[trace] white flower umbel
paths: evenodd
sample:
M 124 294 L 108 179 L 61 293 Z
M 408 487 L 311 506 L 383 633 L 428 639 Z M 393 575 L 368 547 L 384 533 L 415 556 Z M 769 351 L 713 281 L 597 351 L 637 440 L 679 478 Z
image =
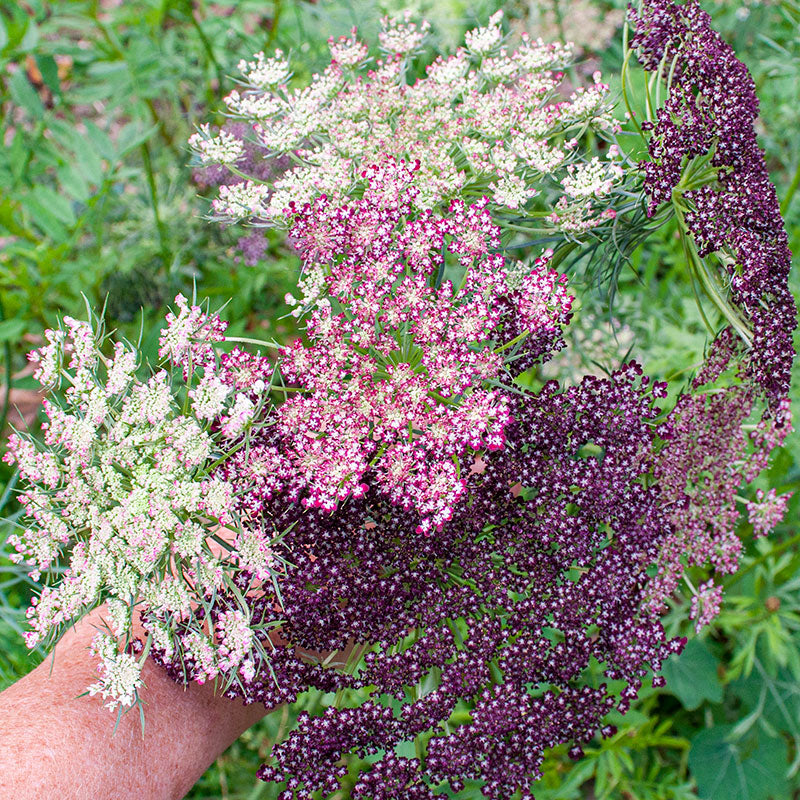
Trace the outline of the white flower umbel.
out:
M 245 81 L 253 88 L 264 89 L 285 84 L 291 76 L 288 63 L 284 58 L 281 50 L 276 50 L 274 57 L 268 59 L 263 52 L 256 53 L 253 61 L 240 60 L 238 67 Z
M 88 694 L 93 695 L 100 694 L 108 708 L 114 710 L 120 707 L 128 707 L 134 704 L 139 689 L 142 685 L 141 673 L 143 664 L 128 652 L 119 652 L 116 638 L 105 634 L 97 634 L 93 640 L 90 652 L 101 660 L 98 669 L 100 677 L 97 682 L 88 687 Z
M 233 547 L 222 564 L 213 535 L 224 526 L 232 526 L 234 542 L 240 530 L 233 486 L 215 474 L 216 467 L 246 443 L 245 434 L 256 412 L 262 409 L 271 387 L 263 380 L 253 381 L 245 391 L 234 392 L 234 378 L 220 364 L 214 345 L 223 339 L 224 323 L 179 296 L 160 339 L 163 367 L 141 380 L 135 373 L 140 357 L 132 346 L 117 341 L 109 358 L 104 336 L 88 322 L 65 318 L 63 329 L 47 332 L 44 347 L 32 356 L 43 383 L 68 387 L 61 397 L 45 400 L 44 443 L 24 434 L 12 434 L 5 460 L 16 464 L 27 487 L 21 494 L 25 526 L 9 538 L 15 561 L 27 563 L 33 577 L 46 583 L 28 610 L 28 646 L 56 641 L 68 625 L 105 602 L 107 631 L 95 639 L 93 651 L 100 659 L 100 679 L 89 688 L 89 694 L 99 694 L 111 708 L 133 704 L 140 684 L 141 662 L 150 645 L 137 644 L 131 634 L 132 621 L 144 612 L 151 640 L 163 653 L 174 653 L 178 628 L 205 642 L 204 624 L 191 613 L 256 558 L 250 550 L 240 556 Z M 236 673 L 246 643 L 236 624 L 224 642 L 208 638 L 212 661 L 218 657 Z M 259 581 L 268 570 L 264 561 L 257 565 Z
M 368 46 L 355 33 L 330 41 L 331 63 L 302 87 L 266 84 L 289 71 L 281 54 L 274 63 L 259 53 L 254 61 L 242 63 L 247 83 L 233 91 L 226 100 L 229 113 L 252 128 L 247 144 L 249 166 L 232 164 L 228 153 L 222 150 L 219 162 L 233 172 L 230 182 L 222 184 L 211 205 L 214 217 L 223 222 L 251 221 L 257 225 L 289 226 L 301 208 L 323 196 L 336 206 L 363 195 L 365 166 L 379 163 L 387 156 L 416 165 L 414 211 L 433 210 L 462 195 L 487 196 L 490 202 L 515 212 L 515 229 L 526 224 L 570 234 L 604 224 L 622 197 L 605 189 L 623 184 L 623 172 L 606 170 L 598 191 L 570 195 L 564 187 L 578 188 L 566 168 L 580 166 L 598 138 L 612 144 L 620 126 L 613 116 L 610 90 L 597 73 L 592 84 L 576 87 L 567 98 L 563 71 L 574 55 L 570 45 L 549 44 L 523 36 L 512 49 L 504 34 L 502 10 L 485 26 L 466 33 L 464 43 L 451 57 L 439 56 L 411 82 L 412 63 L 430 27 L 426 22 L 414 22 L 408 13 L 397 19 L 384 18 L 378 38 L 384 59 L 370 59 Z M 260 151 L 267 162 L 281 154 L 290 166 L 265 183 L 254 167 Z M 203 144 L 206 153 L 222 144 Z M 614 161 L 624 162 L 618 151 Z
M 216 137 L 211 134 L 208 125 L 202 125 L 200 132 L 190 137 L 189 143 L 198 155 L 202 163 L 236 164 L 244 154 L 244 145 L 240 139 L 223 130 Z

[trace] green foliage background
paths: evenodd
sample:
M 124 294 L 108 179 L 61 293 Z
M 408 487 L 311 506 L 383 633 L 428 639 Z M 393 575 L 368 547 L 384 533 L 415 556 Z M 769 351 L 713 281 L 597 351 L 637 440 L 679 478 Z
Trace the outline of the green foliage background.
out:
M 276 235 L 263 261 L 252 269 L 239 262 L 231 232 L 202 218 L 207 202 L 193 185 L 186 140 L 197 124 L 215 119 L 240 57 L 278 46 L 293 53 L 299 73 L 323 66 L 327 39 L 357 24 L 365 37 L 374 37 L 382 13 L 399 9 L 402 3 L 364 0 L 206 2 L 193 0 L 0 0 L 0 381 L 0 435 L 9 419 L 20 425 L 15 406 L 34 428 L 39 398 L 24 356 L 59 314 L 81 314 L 85 301 L 105 311 L 106 323 L 135 341 L 143 330 L 143 349 L 153 356 L 164 307 L 178 291 L 196 291 L 219 305 L 231 298 L 226 314 L 237 330 L 254 329 L 279 338 L 288 334 L 281 298 L 296 276 L 298 265 Z M 682 800 L 786 800 L 800 796 L 800 498 L 796 496 L 784 522 L 769 539 L 754 541 L 746 525 L 743 568 L 725 581 L 725 606 L 718 620 L 666 666 L 667 689 L 645 688 L 633 710 L 615 720 L 619 733 L 593 745 L 575 766 L 560 748 L 547 756 L 539 800 Z M 566 378 L 588 369 L 612 369 L 631 352 L 655 376 L 680 381 L 702 353 L 705 339 L 673 230 L 667 228 L 633 255 L 631 268 L 623 270 L 612 306 L 607 291 L 587 285 L 581 295 L 582 330 L 595 332 L 574 337 L 571 359 L 552 367 Z M 800 252 L 800 148 L 795 144 L 800 127 L 800 7 L 795 0 L 739 3 L 706 0 L 705 7 L 754 75 L 761 100 L 760 137 L 784 210 L 794 252 Z M 609 28 L 608 37 L 587 37 L 581 69 L 618 75 L 622 54 L 614 21 L 620 19 L 623 0 L 517 0 L 503 5 L 513 27 L 551 38 Z M 276 710 L 240 738 L 204 775 L 189 798 L 274 798 L 278 790 L 255 779 L 255 771 L 301 709 L 324 706 L 331 698 L 308 695 L 292 707 Z M 20 637 L 32 585 L 0 552 L 0 690 L 32 668 L 44 654 L 27 652 Z M 434 23 L 440 49 L 453 48 L 465 30 L 497 9 L 496 0 L 418 0 L 411 5 Z M 800 437 L 794 433 L 756 486 L 742 488 L 747 497 L 768 484 L 783 492 L 800 489 Z M 14 473 L 4 464 L 0 468 L 0 536 L 4 540 L 17 515 Z M 684 633 L 678 611 L 689 599 L 676 597 L 669 632 Z M 796 271 L 791 282 L 797 297 L 800 288 Z M 477 787 L 461 796 L 479 798 Z M 351 763 L 351 777 L 363 765 Z

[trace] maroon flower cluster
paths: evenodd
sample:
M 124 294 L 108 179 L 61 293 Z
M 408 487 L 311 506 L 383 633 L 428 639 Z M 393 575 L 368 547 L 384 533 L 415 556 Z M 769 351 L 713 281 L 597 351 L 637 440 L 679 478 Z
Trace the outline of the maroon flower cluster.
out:
M 752 78 L 729 46 L 711 26 L 709 15 L 693 0 L 681 6 L 667 0 L 649 0 L 639 14 L 632 12 L 636 32 L 630 43 L 647 71 L 657 71 L 662 63 L 670 77 L 669 95 L 652 126 L 649 163 L 644 164 L 645 184 L 651 214 L 660 205 L 671 201 L 687 160 L 712 153 L 711 164 L 717 168 L 716 181 L 688 190 L 683 197 L 691 206 L 685 221 L 695 238 L 701 257 L 716 252 L 724 255 L 733 300 L 753 325 L 753 343 L 749 358 L 753 380 L 773 406 L 788 393 L 793 356 L 792 333 L 796 325 L 796 308 L 787 283 L 791 256 L 774 186 L 770 181 L 754 127 L 759 107 Z
M 649 212 L 673 200 L 673 194 L 682 184 L 685 167 L 692 158 L 707 157 L 716 171 L 715 179 L 684 188 L 682 200 L 690 207 L 684 218 L 702 257 L 715 253 L 729 275 L 731 299 L 753 327 L 752 344 L 748 349 L 730 327 L 723 330 L 710 348 L 705 365 L 668 417 L 675 436 L 665 447 L 656 473 L 675 532 L 666 541 L 651 589 L 654 602 L 661 605 L 676 587 L 683 570 L 682 564 L 710 564 L 723 574 L 736 571 L 742 544 L 734 532 L 741 513 L 736 506 L 737 490 L 766 467 L 770 451 L 781 444 L 792 427 L 787 395 L 794 354 L 791 334 L 796 326 L 796 306 L 787 284 L 791 256 L 774 186 L 770 181 L 753 126 L 759 109 L 753 82 L 746 68 L 710 24 L 710 16 L 693 0 L 681 6 L 666 0 L 646 2 L 640 14 L 631 12 L 636 31 L 631 43 L 645 69 L 652 72 L 663 66 L 670 85 L 667 99 L 651 126 L 650 161 L 644 164 L 644 187 L 650 200 Z M 748 436 L 741 427 L 755 415 L 762 399 L 768 404 L 754 430 Z M 770 508 L 751 503 L 750 517 L 777 516 Z M 726 372 L 729 385 L 723 393 L 714 389 L 713 384 Z
M 753 415 L 758 391 L 744 373 L 743 345 L 731 328 L 721 333 L 710 349 L 706 363 L 692 383 L 692 391 L 681 396 L 668 416 L 671 434 L 658 460 L 655 476 L 662 493 L 662 504 L 668 509 L 672 532 L 665 540 L 659 559 L 659 569 L 649 585 L 654 607 L 660 607 L 677 587 L 686 564 L 692 566 L 711 565 L 716 572 L 729 575 L 737 570 L 742 543 L 736 532 L 740 515 L 736 500 L 741 486 L 752 481 L 767 466 L 771 450 L 781 445 L 791 429 L 791 417 L 788 399 L 781 401 L 763 417 L 749 434 L 743 427 Z M 764 533 L 763 516 L 769 517 L 770 529 L 781 519 L 788 495 L 775 504 L 774 493 L 766 503 L 749 503 L 750 516 L 758 520 L 757 533 Z M 713 385 L 723 374 L 732 383 L 722 392 Z
M 658 672 L 663 658 L 681 648 L 681 640 L 667 640 L 656 613 L 643 606 L 647 564 L 652 563 L 670 526 L 657 487 L 646 480 L 656 465 L 658 398 L 665 396 L 664 384 L 651 384 L 634 363 L 607 379 L 589 378 L 565 392 L 553 381 L 538 395 L 518 400 L 504 450 L 491 453 L 468 476 L 469 499 L 434 537 L 417 534 L 418 514 L 398 509 L 374 488 L 328 515 L 291 504 L 263 521 L 278 530 L 289 529 L 280 546 L 295 565 L 281 581 L 282 609 L 269 589 L 252 600 L 252 616 L 266 649 L 269 624 L 281 622 L 281 634 L 294 645 L 270 654 L 270 666 L 255 663 L 254 678 L 234 682 L 229 694 L 271 706 L 292 701 L 304 690 L 360 689 L 369 698 L 356 708 L 330 708 L 320 716 L 301 715 L 296 730 L 273 751 L 273 762 L 260 771 L 265 780 L 287 782 L 283 798 L 334 792 L 346 770 L 340 758 L 349 753 L 376 762 L 359 780 L 352 796 L 365 798 L 430 797 L 442 782 L 459 791 L 466 779 L 482 780 L 487 798 L 511 798 L 518 789 L 527 798 L 546 749 L 567 741 L 576 757 L 614 705 L 625 710 L 650 669 Z M 310 662 L 307 654 L 343 650 L 354 644 L 369 647 L 362 670 L 354 675 Z M 625 684 L 619 698 L 604 684 L 590 689 L 587 677 L 594 663 L 607 679 Z M 399 744 L 421 740 L 416 758 L 399 757 Z M 174 675 L 191 674 L 192 663 L 170 663 L 160 657 Z M 218 596 L 218 614 L 236 606 L 236 597 Z M 469 709 L 470 725 L 454 722 L 462 709 Z

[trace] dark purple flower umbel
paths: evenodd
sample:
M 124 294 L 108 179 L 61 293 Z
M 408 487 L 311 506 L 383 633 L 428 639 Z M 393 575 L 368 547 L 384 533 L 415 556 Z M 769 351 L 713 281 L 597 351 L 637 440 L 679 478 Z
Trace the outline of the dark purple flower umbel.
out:
M 710 347 L 704 367 L 668 416 L 673 436 L 662 451 L 656 474 L 674 529 L 662 550 L 660 568 L 651 585 L 654 603 L 664 602 L 677 585 L 685 559 L 690 564 L 711 564 L 719 573 L 735 572 L 742 544 L 734 532 L 740 513 L 735 501 L 740 485 L 753 480 L 767 464 L 770 452 L 782 443 L 792 426 L 787 393 L 794 354 L 792 333 L 796 326 L 796 307 L 787 283 L 791 256 L 774 186 L 770 181 L 753 126 L 759 109 L 754 84 L 745 66 L 710 25 L 710 18 L 693 0 L 682 6 L 665 0 L 649 0 L 639 13 L 630 11 L 636 29 L 631 44 L 647 71 L 661 70 L 668 87 L 668 96 L 654 123 L 642 126 L 652 131 L 644 183 L 651 213 L 664 204 L 679 201 L 687 209 L 684 218 L 701 257 L 710 257 L 712 270 L 719 264 L 729 283 L 730 298 L 753 333 L 750 347 L 729 327 L 723 330 Z M 687 166 L 694 159 L 707 159 L 713 172 L 687 179 Z M 720 392 L 713 384 L 724 373 L 728 373 L 727 388 Z M 757 421 L 760 408 L 762 416 L 749 436 L 742 425 Z M 703 621 L 707 614 L 697 614 L 697 595 L 693 614 Z
M 641 13 L 631 12 L 636 31 L 631 43 L 648 72 L 662 68 L 665 79 L 670 75 L 668 96 L 652 127 L 649 162 L 643 165 L 650 212 L 671 200 L 680 183 L 688 159 L 712 153 L 711 165 L 717 169 L 716 180 L 685 191 L 683 197 L 690 209 L 685 217 L 701 256 L 718 253 L 730 279 L 731 298 L 753 326 L 753 343 L 748 357 L 753 380 L 773 406 L 787 395 L 793 358 L 792 333 L 796 325 L 796 308 L 787 284 L 791 256 L 775 189 L 770 181 L 753 126 L 759 109 L 752 78 L 726 42 L 711 28 L 709 15 L 693 0 L 681 6 L 667 0 L 645 1 Z
M 345 648 L 349 642 L 370 646 L 361 671 L 352 675 L 319 664 L 311 665 L 286 648 L 270 655 L 271 670 L 255 663 L 252 677 L 237 681 L 229 694 L 273 706 L 311 687 L 329 692 L 347 688 L 362 689 L 369 699 L 356 707 L 330 708 L 319 716 L 302 715 L 294 732 L 274 749 L 272 763 L 261 770 L 263 779 L 288 783 L 282 799 L 332 793 L 347 770 L 340 758 L 349 753 L 378 762 L 360 777 L 352 796 L 363 798 L 429 797 L 442 781 L 457 789 L 469 778 L 484 782 L 485 797 L 509 800 L 518 789 L 528 798 L 546 749 L 566 741 L 576 757 L 603 725 L 602 719 L 611 708 L 626 709 L 649 672 L 682 647 L 682 640 L 667 640 L 656 610 L 647 605 L 647 565 L 654 561 L 671 527 L 657 486 L 650 481 L 657 460 L 659 399 L 665 397 L 665 385 L 651 383 L 632 362 L 608 379 L 590 377 L 565 392 L 554 382 L 518 402 L 505 449 L 492 453 L 468 478 L 469 499 L 434 537 L 418 534 L 418 514 L 393 505 L 374 488 L 329 514 L 285 502 L 285 512 L 264 521 L 282 530 L 292 526 L 280 544 L 294 565 L 281 581 L 282 611 L 270 591 L 253 600 L 252 619 L 259 624 L 282 619 L 282 634 L 299 649 L 321 652 Z M 397 746 L 424 740 L 415 758 L 400 758 Z M 217 614 L 236 606 L 235 597 L 219 594 Z M 623 681 L 622 694 L 613 693 L 601 680 Z M 173 675 L 193 665 L 172 663 Z M 590 687 L 592 669 L 602 682 Z M 469 709 L 471 723 L 463 725 L 464 709 Z

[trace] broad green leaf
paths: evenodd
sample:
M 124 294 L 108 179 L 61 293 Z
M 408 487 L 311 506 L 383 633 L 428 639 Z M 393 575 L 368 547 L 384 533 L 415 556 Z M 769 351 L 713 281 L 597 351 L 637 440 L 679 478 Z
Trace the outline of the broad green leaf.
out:
M 77 166 L 80 171 L 89 182 L 99 187 L 103 181 L 104 171 L 102 161 L 96 150 L 94 143 L 88 139 L 82 139 L 79 146 L 76 148 Z
M 730 686 L 730 692 L 741 701 L 745 708 L 759 711 L 761 716 L 777 729 L 788 732 L 795 737 L 800 736 L 800 686 L 789 671 L 784 669 L 778 671 L 777 675 L 770 674 L 763 666 L 760 661 L 756 661 L 756 669 L 749 677 L 736 680 Z
M 20 54 L 29 51 L 35 44 L 38 39 L 38 28 L 34 22 L 21 5 L 13 2 L 3 4 L 3 11 L 7 12 L 2 16 L 2 28 L 5 40 L 1 46 L 11 58 L 16 58 Z
M 18 130 L 15 134 L 7 151 L 8 161 L 11 173 L 16 183 L 20 182 L 25 167 L 27 156 L 27 150 L 24 133 L 23 131 Z
M 53 56 L 49 55 L 37 55 L 36 60 L 37 66 L 42 76 L 43 81 L 56 96 L 61 96 L 61 87 L 58 75 L 58 66 Z
M 158 129 L 158 124 L 154 125 L 149 128 L 138 122 L 130 122 L 123 127 L 120 131 L 117 139 L 118 151 L 118 156 L 121 158 L 150 138 Z
M 100 157 L 106 159 L 111 165 L 116 157 L 116 150 L 108 135 L 92 121 L 86 121 L 86 127 L 87 133 L 96 151 Z
M 99 186 L 102 182 L 104 173 L 102 162 L 93 140 L 75 129 L 74 125 L 62 120 L 54 120 L 51 129 L 59 144 L 69 152 L 61 157 L 68 162 L 73 161 L 76 168 L 89 183 Z
M 694 737 L 689 754 L 689 767 L 697 783 L 699 797 L 703 800 L 781 800 L 788 796 L 786 773 L 788 768 L 786 743 L 781 739 L 750 736 L 734 741 L 728 741 L 733 725 L 719 725 L 705 730 Z
M 78 202 L 85 203 L 91 195 L 89 184 L 80 172 L 76 169 L 75 165 L 70 163 L 64 165 L 58 169 L 57 173 L 58 181 L 62 189 L 71 197 Z
M 25 199 L 24 205 L 26 209 L 30 214 L 33 222 L 43 233 L 59 243 L 66 241 L 69 234 L 63 223 L 53 213 L 48 204 L 46 204 L 32 195 Z
M 717 673 L 718 661 L 701 640 L 691 639 L 680 655 L 672 655 L 664 664 L 661 673 L 666 681 L 666 690 L 677 697 L 685 708 L 689 710 L 695 709 L 705 700 L 717 703 L 722 701 L 722 689 Z

